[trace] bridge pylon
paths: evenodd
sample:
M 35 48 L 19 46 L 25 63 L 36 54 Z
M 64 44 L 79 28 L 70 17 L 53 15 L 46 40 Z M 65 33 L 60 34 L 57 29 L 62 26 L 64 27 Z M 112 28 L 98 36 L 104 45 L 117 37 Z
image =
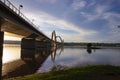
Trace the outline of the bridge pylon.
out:
M 56 38 L 56 34 L 55 29 L 52 33 L 52 38 L 51 36 L 52 44 L 52 45 L 55 49 L 57 46 L 56 42 L 57 42 Z
M 61 47 L 62 45 L 63 47 L 64 41 L 60 36 L 57 36 L 55 30 L 52 32 L 52 37 L 51 38 L 52 42 L 52 46 L 55 48 L 58 48 L 59 46 L 59 41 L 58 43 L 57 39 L 60 39 L 61 43 L 60 44 L 62 43 Z
M 2 63 L 3 51 L 3 47 L 4 37 L 4 33 L 5 32 L 1 31 L 2 22 L 2 18 L 0 16 L 0 80 L 2 80 Z

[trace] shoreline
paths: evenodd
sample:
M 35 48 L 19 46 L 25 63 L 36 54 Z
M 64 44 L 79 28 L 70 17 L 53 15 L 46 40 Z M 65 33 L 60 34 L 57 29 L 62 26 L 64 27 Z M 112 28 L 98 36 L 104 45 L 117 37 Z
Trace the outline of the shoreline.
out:
M 87 65 L 89 66 L 79 67 L 73 68 L 60 70 L 54 69 L 54 70 L 47 73 L 39 74 L 28 75 L 23 77 L 24 76 L 13 78 L 9 78 L 4 80 L 120 80 L 120 66 L 104 65 Z

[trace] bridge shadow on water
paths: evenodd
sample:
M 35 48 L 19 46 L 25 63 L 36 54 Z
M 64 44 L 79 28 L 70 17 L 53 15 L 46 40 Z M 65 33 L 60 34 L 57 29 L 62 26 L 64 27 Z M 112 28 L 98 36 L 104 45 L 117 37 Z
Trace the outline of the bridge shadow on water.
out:
M 51 55 L 51 60 L 54 62 L 56 54 L 56 49 L 49 49 L 43 48 L 39 48 L 35 50 L 25 49 L 21 49 L 21 59 L 8 63 L 4 64 L 3 67 L 2 74 L 3 72 L 3 76 L 4 80 L 6 78 L 10 78 L 15 77 L 22 76 L 30 74 L 32 74 L 36 73 L 36 71 L 40 68 L 47 58 Z

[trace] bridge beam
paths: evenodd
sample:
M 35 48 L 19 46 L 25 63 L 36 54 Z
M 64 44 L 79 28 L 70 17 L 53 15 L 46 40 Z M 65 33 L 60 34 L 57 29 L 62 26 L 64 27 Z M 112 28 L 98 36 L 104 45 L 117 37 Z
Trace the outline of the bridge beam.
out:
M 0 80 L 2 79 L 2 62 L 3 52 L 3 48 L 4 36 L 4 32 L 1 31 L 2 22 L 2 18 L 0 16 Z

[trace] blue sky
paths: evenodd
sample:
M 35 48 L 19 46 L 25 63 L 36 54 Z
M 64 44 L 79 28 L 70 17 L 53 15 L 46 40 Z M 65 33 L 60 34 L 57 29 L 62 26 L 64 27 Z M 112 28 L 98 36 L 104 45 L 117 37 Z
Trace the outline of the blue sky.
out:
M 46 34 L 47 36 L 51 37 L 51 34 L 53 30 L 55 30 L 58 36 L 59 34 L 65 41 L 66 42 L 120 42 L 120 28 L 119 28 L 116 26 L 120 25 L 120 0 L 10 0 L 17 8 L 21 3 L 23 6 L 23 8 L 21 10 L 22 13 L 32 21 L 33 19 L 34 24 L 36 24 L 37 25 L 39 30 Z

